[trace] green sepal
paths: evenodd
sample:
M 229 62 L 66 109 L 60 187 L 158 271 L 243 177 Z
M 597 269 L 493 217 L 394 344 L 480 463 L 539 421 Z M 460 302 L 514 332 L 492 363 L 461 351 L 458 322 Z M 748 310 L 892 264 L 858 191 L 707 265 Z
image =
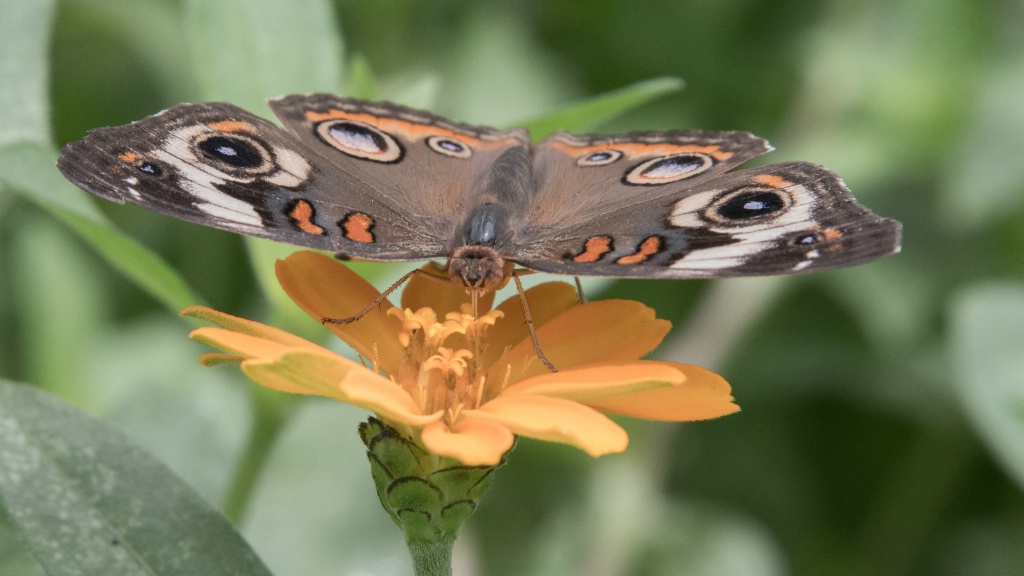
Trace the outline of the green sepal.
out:
M 482 497 L 488 488 L 493 477 L 493 472 L 496 467 L 489 467 L 482 475 L 479 467 L 469 467 L 461 465 L 444 469 L 431 473 L 429 479 L 441 487 L 449 495 L 466 494 L 469 500 L 476 500 Z
M 397 510 L 411 510 L 432 512 L 441 510 L 444 505 L 444 495 L 439 488 L 424 479 L 410 476 L 405 476 L 395 480 L 388 486 L 387 497 L 389 505 Z
M 449 542 L 455 538 L 461 525 L 477 507 L 491 482 L 494 470 L 504 463 L 504 459 L 496 466 L 466 466 L 457 460 L 429 453 L 412 439 L 407 437 L 374 417 L 359 426 L 360 438 L 366 447 L 372 475 L 379 499 L 387 512 L 403 531 L 408 543 Z
M 441 517 L 438 521 L 442 528 L 442 532 L 450 531 L 450 533 L 455 534 L 464 521 L 476 510 L 476 501 L 464 500 L 447 505 L 442 511 Z

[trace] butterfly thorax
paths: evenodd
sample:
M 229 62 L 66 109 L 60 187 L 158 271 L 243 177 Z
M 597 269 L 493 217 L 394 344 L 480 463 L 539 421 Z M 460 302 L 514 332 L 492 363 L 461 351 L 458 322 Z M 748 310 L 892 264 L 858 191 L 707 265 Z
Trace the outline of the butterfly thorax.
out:
M 474 187 L 471 197 L 471 208 L 462 225 L 456 232 L 450 257 L 449 274 L 452 281 L 461 286 L 487 291 L 499 288 L 507 278 L 511 268 L 511 263 L 507 263 L 500 250 L 510 244 L 512 235 L 510 222 L 522 218 L 522 212 L 532 191 L 533 181 L 532 166 L 528 150 L 524 147 L 514 147 L 503 152 L 489 168 L 483 173 Z
M 506 261 L 495 247 L 508 240 L 508 211 L 504 205 L 487 202 L 477 206 L 471 211 L 455 241 L 455 246 L 451 253 L 449 265 L 449 276 L 455 284 L 473 289 L 493 290 L 502 286 L 507 275 Z

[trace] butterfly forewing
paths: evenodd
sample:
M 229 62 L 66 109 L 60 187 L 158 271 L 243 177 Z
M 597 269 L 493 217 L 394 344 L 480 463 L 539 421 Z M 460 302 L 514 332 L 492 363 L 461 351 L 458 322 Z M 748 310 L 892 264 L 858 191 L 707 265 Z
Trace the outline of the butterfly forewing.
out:
M 412 216 L 360 179 L 356 171 L 333 170 L 330 163 L 286 131 L 231 104 L 183 104 L 129 125 L 93 130 L 83 140 L 66 145 L 58 162 L 59 170 L 85 190 L 120 203 L 128 201 L 189 221 L 226 230 L 369 259 L 395 260 L 446 257 L 448 238 L 433 235 Z

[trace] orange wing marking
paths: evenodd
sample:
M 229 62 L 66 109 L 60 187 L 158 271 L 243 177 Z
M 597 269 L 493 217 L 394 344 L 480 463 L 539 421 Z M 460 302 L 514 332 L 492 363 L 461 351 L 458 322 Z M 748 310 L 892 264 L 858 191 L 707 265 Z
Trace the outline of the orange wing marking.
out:
M 617 142 L 612 144 L 606 143 L 588 146 L 574 146 L 564 142 L 554 140 L 549 143 L 552 147 L 563 151 L 572 156 L 580 156 L 613 148 L 631 157 L 646 156 L 654 157 L 681 154 L 689 152 L 707 154 L 719 161 L 727 160 L 733 156 L 734 152 L 722 151 L 718 145 L 703 146 L 699 145 L 659 144 L 621 143 Z
M 595 236 L 587 239 L 584 246 L 584 250 L 573 257 L 573 261 L 581 263 L 592 263 L 597 261 L 606 254 L 612 250 L 612 238 L 608 236 Z
M 358 212 L 354 212 L 347 215 L 340 223 L 343 230 L 343 237 L 354 242 L 367 243 L 371 243 L 375 242 L 372 230 L 375 223 L 371 217 L 366 214 Z
M 210 123 L 208 126 L 216 131 L 227 132 L 254 131 L 254 126 L 247 122 L 241 121 L 226 120 Z
M 835 242 L 843 237 L 843 231 L 833 228 L 822 230 L 822 236 L 831 243 L 823 248 L 825 252 L 829 252 L 830 253 L 839 251 L 843 249 L 843 244 Z
M 661 236 L 649 236 L 642 242 L 637 250 L 634 254 L 617 258 L 615 264 L 624 264 L 629 265 L 642 263 L 646 261 L 651 257 L 661 252 L 663 243 Z
M 324 235 L 326 232 L 324 228 L 314 223 L 313 219 L 315 212 L 312 204 L 305 200 L 298 200 L 291 209 L 288 214 L 296 226 L 304 232 L 317 235 Z
M 781 189 L 791 185 L 793 182 L 788 181 L 780 176 L 771 174 L 764 174 L 753 177 L 753 183 L 763 185 L 777 189 Z
M 438 126 L 430 124 L 422 124 L 391 118 L 377 116 L 365 113 L 352 113 L 336 109 L 332 109 L 327 112 L 306 111 L 305 115 L 311 122 L 318 123 L 327 120 L 338 119 L 364 123 L 388 133 L 401 132 L 414 139 L 424 139 L 430 136 L 442 136 L 454 138 L 473 147 L 503 145 L 510 143 L 519 143 L 515 138 L 509 138 L 494 142 L 482 140 L 466 134 L 457 132 Z

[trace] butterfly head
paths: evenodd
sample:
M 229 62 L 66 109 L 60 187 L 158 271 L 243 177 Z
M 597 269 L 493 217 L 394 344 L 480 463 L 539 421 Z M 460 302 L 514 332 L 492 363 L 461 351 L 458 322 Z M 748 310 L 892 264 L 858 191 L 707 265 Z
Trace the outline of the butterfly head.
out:
M 497 289 L 503 286 L 514 264 L 504 260 L 492 247 L 480 245 L 466 245 L 454 250 L 449 262 L 449 278 L 457 285 L 470 289 L 488 291 Z

